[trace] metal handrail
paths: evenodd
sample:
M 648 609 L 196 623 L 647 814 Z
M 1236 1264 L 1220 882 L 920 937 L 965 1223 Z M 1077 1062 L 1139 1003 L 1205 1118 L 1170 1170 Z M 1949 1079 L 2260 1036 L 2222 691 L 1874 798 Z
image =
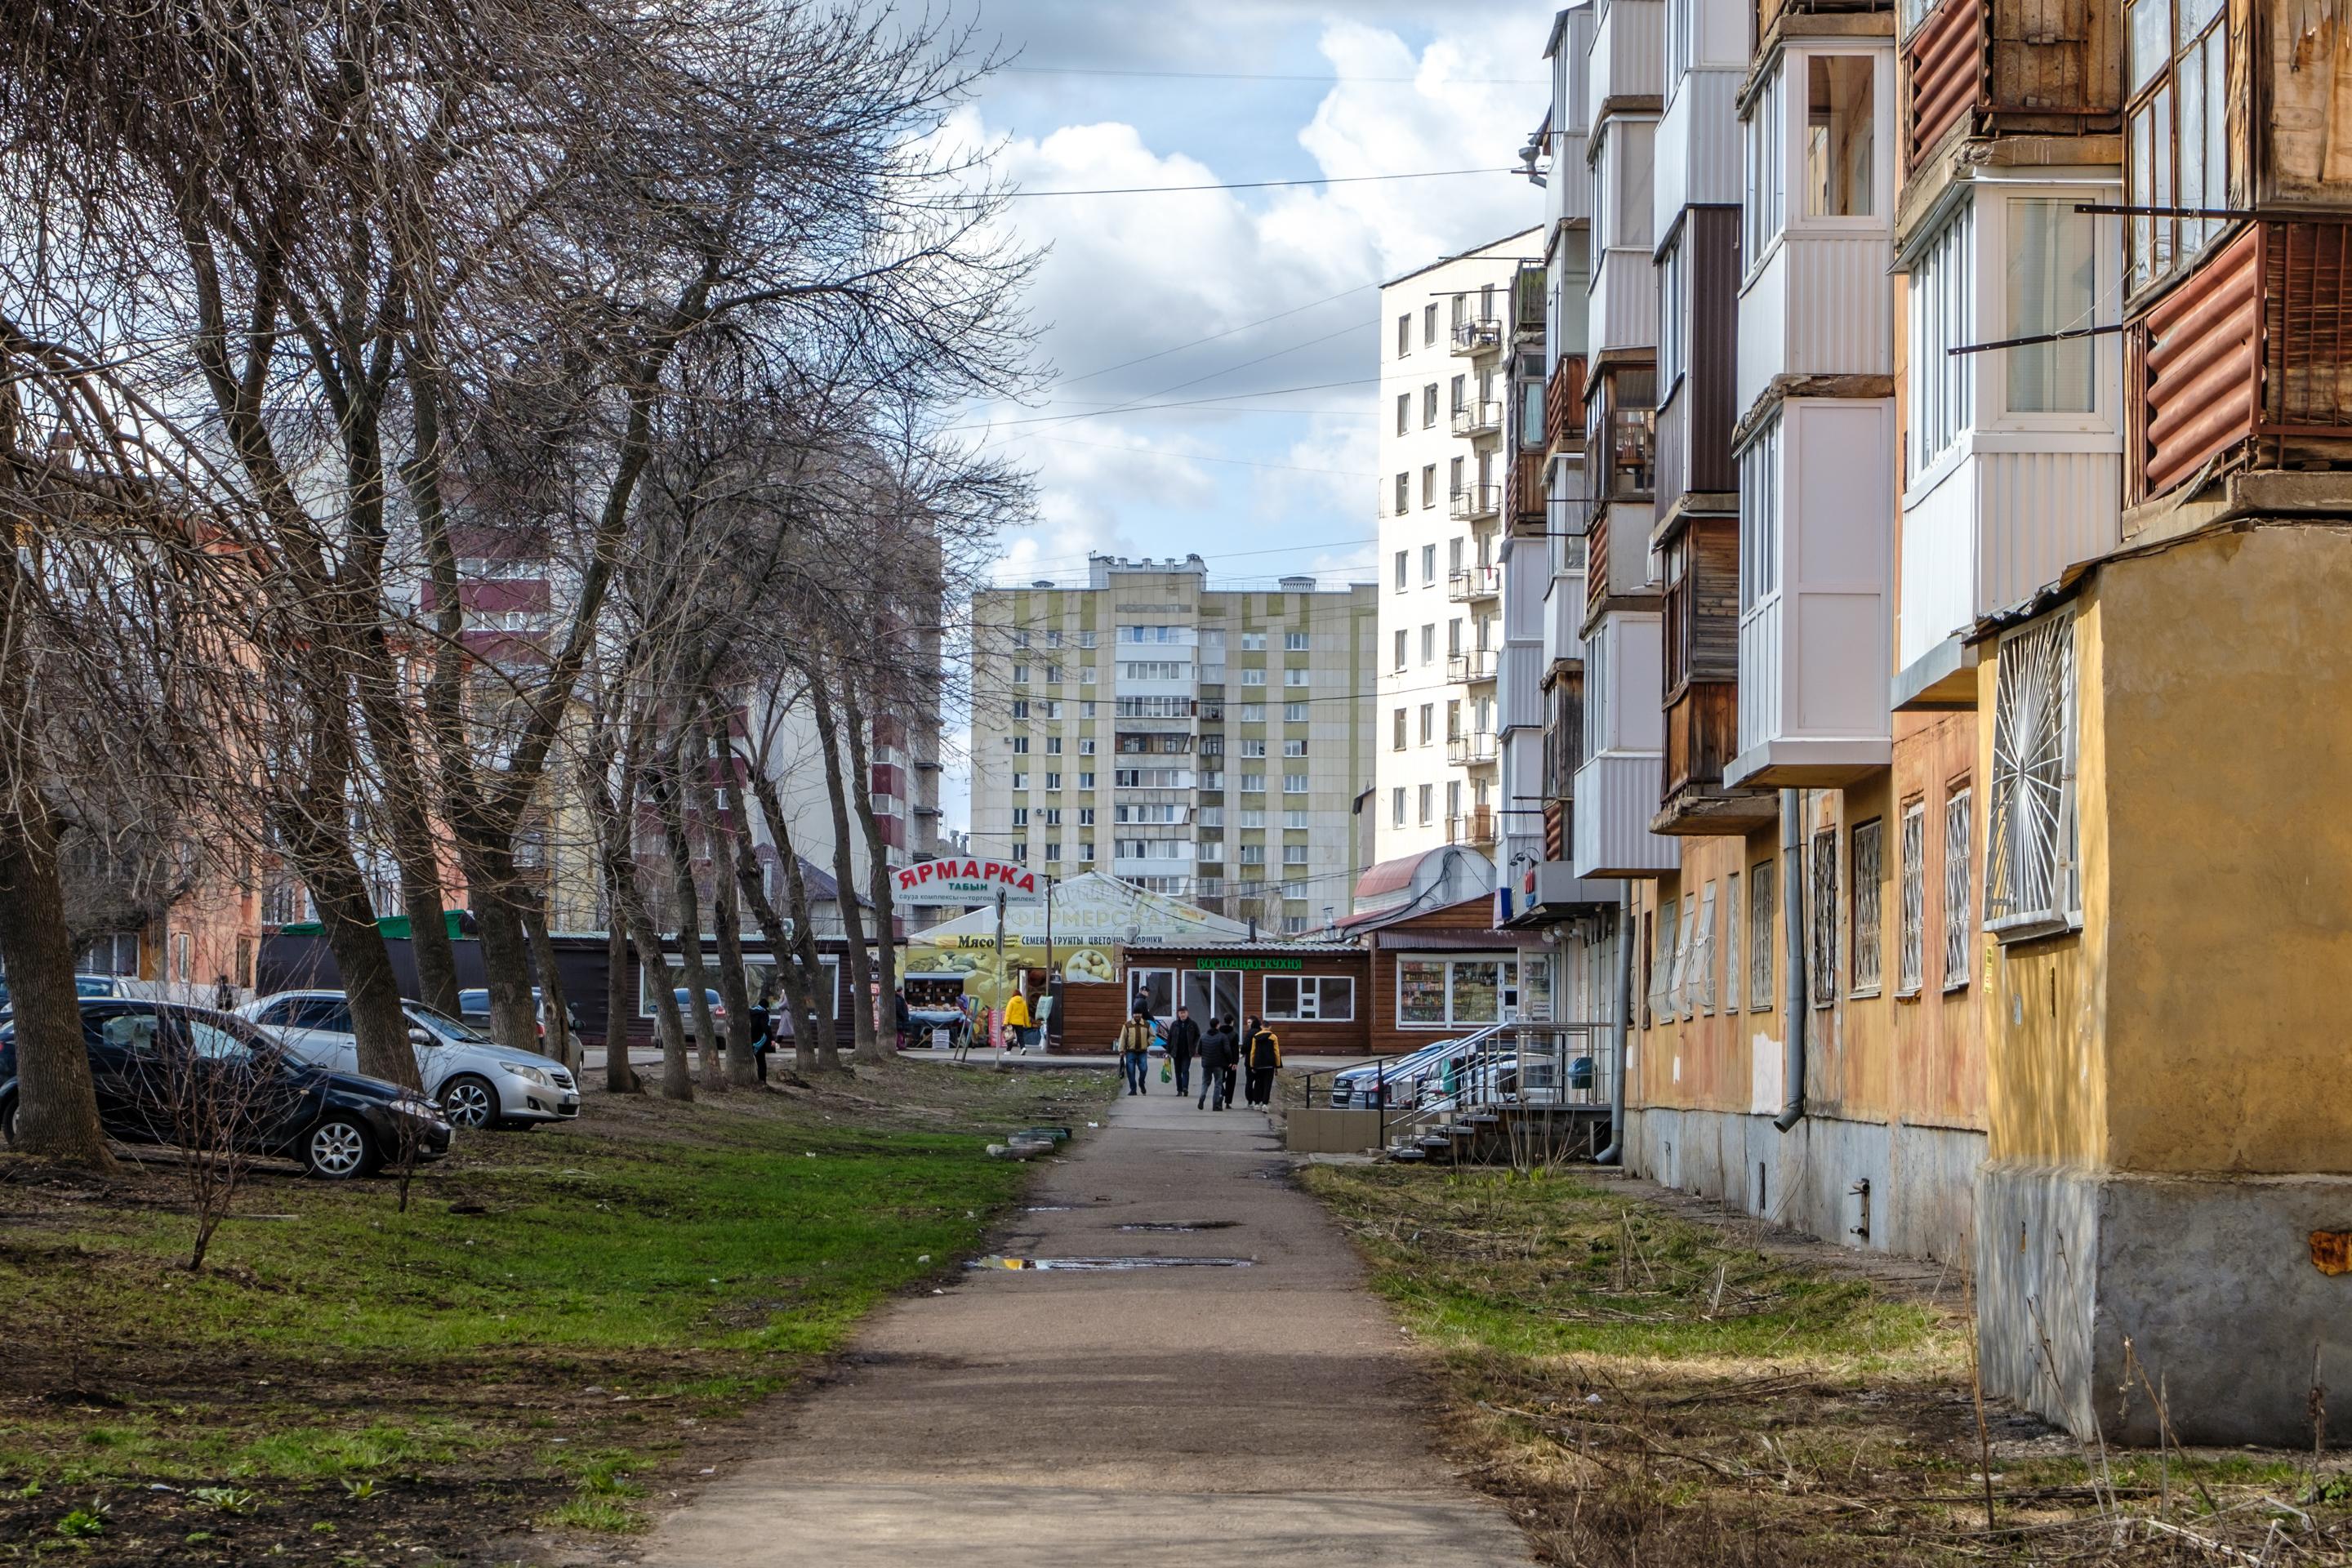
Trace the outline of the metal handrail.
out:
M 1462 1054 L 1449 1057 L 1446 1065 L 1451 1080 L 1435 1094 L 1402 1110 L 1386 1147 L 1407 1147 L 1434 1129 L 1496 1108 L 1575 1105 L 1607 1107 L 1611 1102 L 1611 1075 L 1615 1066 L 1599 1047 L 1609 1026 L 1591 1022 L 1567 1024 L 1514 1021 L 1489 1026 L 1461 1041 Z M 1590 1065 L 1579 1082 L 1575 1064 L 1580 1059 Z

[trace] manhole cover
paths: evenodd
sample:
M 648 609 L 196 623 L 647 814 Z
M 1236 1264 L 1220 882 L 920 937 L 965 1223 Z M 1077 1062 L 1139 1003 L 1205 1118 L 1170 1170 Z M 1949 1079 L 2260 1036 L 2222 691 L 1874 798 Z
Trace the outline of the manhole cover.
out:
M 1239 1223 L 1230 1220 L 1202 1220 L 1184 1222 L 1144 1222 L 1122 1224 L 1115 1227 L 1123 1232 L 1139 1232 L 1184 1234 L 1233 1228 Z
M 1233 1258 L 1178 1257 L 1013 1258 L 994 1256 L 971 1260 L 966 1267 L 976 1269 L 1004 1269 L 1026 1271 L 1117 1271 L 1182 1267 L 1238 1268 L 1252 1266 L 1253 1259 Z

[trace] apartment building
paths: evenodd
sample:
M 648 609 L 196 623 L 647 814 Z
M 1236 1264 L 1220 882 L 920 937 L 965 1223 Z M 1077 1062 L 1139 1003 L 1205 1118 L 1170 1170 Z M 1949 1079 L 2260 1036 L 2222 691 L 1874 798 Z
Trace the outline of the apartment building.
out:
M 1530 229 L 1393 279 L 1381 288 L 1380 444 L 1379 742 L 1373 807 L 1378 857 L 1387 860 L 1452 843 L 1495 854 L 1505 805 L 1498 779 L 1500 711 L 1496 684 L 1504 656 L 1499 548 L 1506 523 L 1515 366 L 1538 320 L 1534 297 L 1521 310 L 1520 270 L 1539 257 L 1540 230 Z
M 1094 556 L 1083 585 L 1044 581 L 977 594 L 973 606 L 972 847 L 1055 876 L 1102 871 L 1270 931 L 1303 934 L 1345 913 L 1357 871 L 1355 804 L 1373 778 L 1377 590 L 1370 584 L 1327 588 L 1309 576 L 1234 583 L 1212 580 L 1201 556 L 1155 561 Z
M 1986 1384 L 2086 1435 L 2153 1441 L 2158 1415 L 2127 1365 L 2168 1387 L 2173 1427 L 2190 1441 L 2309 1441 L 2311 1362 L 2352 1355 L 2339 1237 L 2351 1225 L 2352 1095 L 2325 1059 L 2352 884 L 2352 847 L 2325 797 L 2352 744 L 2334 696 L 2352 686 L 2352 653 L 2335 632 L 2352 586 L 2352 404 L 2338 331 L 2352 269 L 2352 184 L 2328 153 L 2347 37 L 2333 13 L 2263 0 L 2137 0 L 2120 15 L 2084 0 L 1721 5 L 1718 0 L 1600 0 L 1560 12 L 1549 38 L 1554 101 L 1529 154 L 1549 204 L 1542 437 L 1547 552 L 1514 523 L 1505 576 L 1545 580 L 1540 850 L 1512 921 L 1549 926 L 1626 994 L 1622 1159 L 1632 1170 L 1852 1245 L 1937 1256 L 1973 1271 Z M 1579 874 L 1622 879 L 1622 914 L 1602 913 Z M 1629 224 L 1615 176 L 1643 181 L 1648 232 Z M 1646 287 L 1654 325 L 1624 301 Z

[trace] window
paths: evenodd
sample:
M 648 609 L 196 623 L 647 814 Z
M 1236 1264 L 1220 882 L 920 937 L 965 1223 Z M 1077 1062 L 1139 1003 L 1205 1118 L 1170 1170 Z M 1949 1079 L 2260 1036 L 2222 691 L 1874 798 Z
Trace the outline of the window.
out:
M 1197 815 L 1197 820 L 1202 827 L 1222 827 L 1223 824 L 1223 807 L 1212 805 L 1200 808 Z
M 1419 745 L 1427 746 L 1433 743 L 1434 715 L 1435 708 L 1433 703 L 1423 703 L 1419 710 Z
M 1015 720 L 1026 720 L 1030 715 L 1030 705 L 1028 701 L 1017 699 L 1011 705 L 1011 712 L 1010 717 Z M 1025 743 L 1016 746 L 1016 750 L 1025 750 Z
M 1438 315 L 1438 306 L 1433 301 L 1423 307 L 1423 345 L 1433 344 L 1436 340 Z
M 1057 664 L 1051 664 L 1046 667 L 1045 682 L 1050 685 L 1062 683 L 1064 678 L 1062 667 Z
M 2126 160 L 2126 201 L 2135 205 L 2220 208 L 2227 205 L 2227 31 L 2221 0 L 2137 0 L 2128 6 L 2126 25 L 2129 110 Z M 2221 228 L 2222 219 L 2138 217 L 2126 222 L 2130 289 L 2135 290 L 2194 258 Z
M 1462 810 L 1462 785 L 1459 780 L 1451 780 L 1446 783 L 1445 805 L 1448 817 L 1459 817 Z
M 98 938 L 82 952 L 76 964 L 77 973 L 137 976 L 139 965 L 139 935 L 134 932 L 120 932 Z
M 1027 684 L 1030 679 L 1029 666 L 1023 664 L 1016 664 L 1012 667 L 1012 681 L 1015 684 Z
M 1077 809 L 1077 825 L 1083 826 L 1096 826 L 1096 807 L 1082 807 Z
M 1243 723 L 1262 723 L 1265 720 L 1265 707 L 1263 703 L 1244 703 L 1237 706 L 1237 721 Z
M 1447 630 L 1447 652 L 1449 656 L 1458 656 L 1464 651 L 1463 641 L 1464 620 L 1460 617 L 1454 617 L 1449 621 Z
M 1310 634 L 1301 631 L 1285 632 L 1285 650 L 1291 652 L 1302 652 L 1308 651 L 1310 647 Z
M 1901 820 L 1901 863 L 1897 995 L 1916 995 L 1923 985 L 1924 952 L 1926 810 L 1923 801 L 1913 801 L 1905 806 Z
M 1838 837 L 1834 828 L 1823 828 L 1812 834 L 1810 862 L 1811 904 L 1809 914 L 1811 935 L 1811 997 L 1814 1008 L 1825 1009 L 1834 1005 L 1839 968 L 1839 921 Z
M 1288 689 L 1305 688 L 1311 685 L 1312 676 L 1309 668 L 1293 666 L 1284 668 L 1284 685 Z
M 1423 624 L 1421 632 L 1420 663 L 1424 667 L 1433 663 L 1435 656 L 1435 623 Z
M 1092 863 L 1096 858 L 1095 844 L 1091 841 L 1080 841 L 1078 859 L 1083 863 Z
M 1402 516 L 1410 510 L 1410 473 L 1399 472 L 1394 479 L 1394 503 L 1391 515 Z M 1405 586 L 1402 566 L 1404 553 L 1400 552 L 1398 558 L 1400 565 L 1397 586 L 1401 589 Z
M 1049 792 L 1059 792 L 1063 786 L 1063 774 L 1057 772 L 1047 772 L 1044 774 L 1045 789 Z
M 1461 739 L 1461 701 L 1450 699 L 1445 705 L 1445 721 L 1446 738 L 1450 742 Z
M 1244 631 L 1241 635 L 1241 647 L 1243 651 L 1264 651 L 1267 646 L 1267 634 L 1263 631 Z
M 1731 872 L 1725 878 L 1722 904 L 1724 923 L 1723 951 L 1723 1009 L 1726 1014 L 1737 1014 L 1742 1008 L 1743 975 L 1747 954 L 1741 942 L 1742 898 L 1742 879 L 1739 872 Z
M 1850 872 L 1852 882 L 1848 905 L 1852 927 L 1850 948 L 1853 967 L 1852 990 L 1856 996 L 1876 996 L 1882 989 L 1883 876 L 1883 822 L 1874 820 L 1854 826 L 1851 834 Z
M 1769 860 L 1754 864 L 1748 875 L 1748 1002 L 1752 1011 L 1770 1011 L 1774 1006 L 1773 985 L 1775 864 Z
M 1392 827 L 1402 828 L 1407 825 L 1406 800 L 1407 792 L 1404 786 L 1395 786 L 1392 790 Z
M 1739 457 L 1741 532 L 1739 566 L 1742 612 L 1746 615 L 1774 597 L 1778 589 L 1778 511 L 1781 421 L 1777 412 Z
M 1078 787 L 1082 790 L 1091 790 L 1097 787 L 1097 773 L 1090 771 L 1082 771 L 1078 776 Z
M 1298 1022 L 1346 1022 L 1353 1019 L 1353 980 L 1346 977 L 1266 975 L 1263 983 L 1263 1016 L 1269 1020 Z
M 1432 824 L 1433 816 L 1433 785 L 1427 784 L 1418 785 L 1417 798 L 1418 826 L 1427 826 Z
M 1398 629 L 1393 634 L 1393 667 L 1396 671 L 1404 671 L 1408 666 L 1409 633 L 1403 629 Z
M 1285 773 L 1283 787 L 1285 795 L 1302 795 L 1309 793 L 1309 775 L 1305 773 Z
M 1309 703 L 1306 701 L 1286 702 L 1284 711 L 1285 721 L 1291 723 L 1304 723 L 1309 721 Z
M 1023 772 L 1016 772 L 1012 774 L 1011 787 L 1015 791 L 1026 791 L 1029 787 L 1029 774 Z
M 1083 738 L 1078 741 L 1078 755 L 1083 756 L 1092 756 L 1097 754 L 1097 740 L 1090 738 Z
M 1391 750 L 1401 752 L 1407 747 L 1407 710 L 1400 706 L 1392 710 Z
M 1053 736 L 1046 739 L 1046 754 L 1058 755 L 1063 753 L 1064 746 L 1063 737 Z
M 1265 846 L 1261 844 L 1244 844 L 1239 847 L 1239 863 L 1245 866 L 1263 866 L 1265 862 Z
M 1286 844 L 1283 850 L 1283 861 L 1286 866 L 1306 866 L 1308 862 L 1308 846 L 1302 844 Z
M 1203 863 L 1222 863 L 1224 858 L 1224 847 L 1223 839 L 1203 839 L 1199 842 L 1197 858 Z
M 1869 216 L 1873 206 L 1874 110 L 1874 59 L 1868 55 L 1817 55 L 1807 58 L 1807 117 L 1804 150 L 1808 216 L 1836 217 Z
M 1691 69 L 1694 54 L 1696 0 L 1668 0 L 1665 9 L 1665 79 L 1667 96 L 1671 99 L 1682 79 Z
M 1262 738 L 1244 738 L 1239 742 L 1239 755 L 1247 758 L 1264 758 L 1267 753 L 1266 749 L 1267 742 Z
M 1240 812 L 1239 826 L 1245 830 L 1263 830 L 1265 826 L 1265 815 L 1263 809 L 1244 809 Z
M 1060 630 L 1048 630 L 1045 635 L 1045 646 L 1049 648 L 1057 648 L 1063 646 L 1064 635 Z
M 1451 459 L 1449 467 L 1449 495 L 1459 497 L 1466 491 L 1466 471 L 1465 459 L 1459 457 Z
M 1078 642 L 1080 648 L 1092 649 L 1097 647 L 1097 632 L 1087 630 L 1078 633 Z
M 1458 414 L 1465 410 L 1467 405 L 1467 374 L 1455 374 L 1450 382 L 1450 411 Z M 1454 477 L 1458 489 L 1459 478 L 1458 471 Z
M 1242 670 L 1239 684 L 1244 687 L 1255 687 L 1261 688 L 1265 685 L 1265 670 L 1262 668 L 1246 668 Z
M 1301 808 L 1286 808 L 1284 813 L 1284 826 L 1286 829 L 1304 831 L 1310 826 L 1310 811 Z
M 1685 893 L 1681 901 L 1681 921 L 1673 981 L 1672 1009 L 1680 1016 L 1686 1019 L 1692 1016 L 1697 976 L 1698 898 L 1696 892 Z
M 1781 142 L 1785 68 L 1773 69 L 1752 104 L 1746 128 L 1744 147 L 1746 166 L 1743 196 L 1743 265 L 1751 271 L 1762 262 L 1768 245 L 1781 233 L 1785 217 L 1783 151 Z
M 1396 402 L 1396 434 L 1402 436 L 1408 433 L 1412 401 L 1410 393 L 1397 395 Z
M 1408 585 L 1408 552 L 1399 551 L 1394 553 L 1394 586 L 1397 591 L 1404 591 Z M 1400 475 L 1398 488 L 1398 512 L 1402 513 L 1405 509 L 1405 476 Z
M 1463 570 L 1465 552 L 1465 539 L 1458 534 L 1448 541 L 1448 574 L 1459 573 Z
M 1085 667 L 1081 671 L 1080 681 L 1082 685 L 1097 683 L 1098 672 L 1094 667 Z M 1087 704 L 1087 708 L 1092 704 Z
M 1439 389 L 1437 384 L 1432 383 L 1425 385 L 1423 395 L 1423 425 L 1424 428 L 1433 426 L 1437 422 L 1439 408 Z
M 1948 992 L 1967 987 L 1969 981 L 1969 940 L 1972 897 L 1972 791 L 1965 786 L 1952 791 L 1944 805 L 1944 913 L 1942 988 Z
M 1302 758 L 1307 756 L 1307 742 L 1303 739 L 1285 740 L 1283 754 L 1286 757 Z
M 2010 337 L 2050 333 L 2091 324 L 2098 300 L 2095 219 L 2074 211 L 2073 200 L 2021 199 L 2009 201 L 2006 269 L 2007 333 Z M 2002 352 L 2007 367 L 2008 407 L 2011 413 L 2089 413 L 2095 407 L 2095 361 L 2092 339 L 2075 338 L 2068 341 L 2028 344 Z
M 1491 957 L 1459 958 L 1410 957 L 1398 960 L 1396 1018 L 1401 1026 L 1444 1026 L 1502 1022 L 1507 1010 L 1516 1011 L 1517 965 L 1514 960 Z
M 1397 317 L 1397 356 L 1402 358 L 1411 353 L 1411 317 L 1409 312 Z
M 1917 478 L 1972 423 L 1975 354 L 1953 354 L 1948 351 L 1977 341 L 1974 318 L 1972 247 L 1976 214 L 1971 201 L 1962 201 L 1944 227 L 1924 247 L 1914 268 L 1909 294 L 1912 339 L 1916 347 L 1911 357 L 1910 478 Z M 2022 351 L 2010 349 L 2003 357 L 2011 358 Z
M 1026 840 L 1013 840 L 1011 844 L 1011 858 L 1016 862 L 1026 862 L 1028 847 Z
M 1045 847 L 1045 860 L 1048 863 L 1057 863 L 1062 859 L 1061 844 L 1057 841 L 1047 841 Z
M 2063 612 L 2001 639 L 1996 679 L 1984 907 L 1986 926 L 2005 942 L 2066 930 L 2079 920 L 2080 896 L 2075 798 L 2075 689 L 2071 618 Z
M 1031 645 L 1031 633 L 1025 629 L 1016 629 L 1013 634 L 1013 645 L 1017 648 L 1028 648 Z
M 1265 774 L 1245 773 L 1238 775 L 1238 786 L 1240 793 L 1250 793 L 1264 794 Z
M 1646 1005 L 1649 1024 L 1672 1020 L 1671 991 L 1676 966 L 1676 934 L 1679 929 L 1679 905 L 1678 901 L 1663 904 L 1654 918 L 1655 946 Z
M 1714 1015 L 1717 997 L 1716 977 L 1717 947 L 1718 887 L 1712 879 L 1703 886 L 1698 907 L 1697 942 L 1689 985 L 1689 1004 L 1686 1013 L 1694 1006 L 1699 1013 Z
M 1680 236 L 1666 252 L 1658 268 L 1657 393 L 1661 404 L 1671 396 L 1685 368 L 1685 336 L 1688 321 L 1684 310 L 1682 241 Z M 1669 16 L 1679 7 L 1685 7 L 1695 0 L 1669 0 Z
M 1433 543 L 1423 545 L 1421 563 L 1421 580 L 1424 585 L 1433 584 L 1436 579 L 1436 546 Z

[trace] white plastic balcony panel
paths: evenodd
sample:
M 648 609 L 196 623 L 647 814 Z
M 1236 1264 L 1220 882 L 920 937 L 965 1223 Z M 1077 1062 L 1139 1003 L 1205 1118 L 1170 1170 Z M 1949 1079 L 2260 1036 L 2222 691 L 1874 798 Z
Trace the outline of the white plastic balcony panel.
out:
M 1572 810 L 1570 874 L 1579 878 L 1645 878 L 1678 868 L 1681 841 L 1650 833 L 1647 827 L 1659 805 L 1662 759 L 1659 752 L 1619 752 L 1595 756 L 1576 771 Z
M 1777 376 L 1786 374 L 1891 374 L 1892 284 L 1887 273 L 1892 244 L 1883 236 L 1789 236 L 1776 242 L 1770 258 L 1748 280 L 1738 300 L 1736 405 L 1745 414 Z
M 1696 68 L 1685 73 L 1667 106 L 1656 130 L 1652 234 L 1654 241 L 1669 234 L 1683 206 L 1696 205 L 1737 205 L 1741 197 L 1741 130 L 1736 113 L 1737 90 L 1744 72 L 1738 65 L 1723 68 Z M 1705 9 L 1706 0 L 1692 0 Z
M 2020 604 L 2060 578 L 2067 567 L 2110 552 L 2119 542 L 2120 455 L 2115 437 L 2069 437 L 2074 442 L 2104 446 L 2104 451 L 2001 450 L 2017 443 L 2047 444 L 2061 438 L 1967 431 L 1955 460 L 1938 464 L 1930 482 L 1906 498 L 1903 510 L 1897 663 L 1906 668 L 1981 617 Z
M 1611 611 L 1601 618 L 1586 646 L 1586 742 L 1594 753 L 1624 752 L 1659 753 L 1664 745 L 1662 617 L 1656 611 Z
M 1118 678 L 1112 689 L 1117 697 L 1167 697 L 1192 699 L 1198 695 L 1195 677 L 1189 675 L 1174 679 Z
M 1607 591 L 1612 595 L 1635 595 L 1660 591 L 1650 540 L 1655 505 L 1650 500 L 1621 500 L 1611 502 L 1606 509 Z
M 1539 729 L 1545 721 L 1542 679 L 1545 668 L 1543 646 L 1538 642 L 1509 642 L 1503 648 L 1498 681 L 1498 727 L 1507 731 L 1518 726 Z
M 1662 97 L 1664 89 L 1664 0 L 1610 0 L 1597 19 L 1587 63 L 1588 101 L 1596 115 L 1608 115 L 1622 100 Z
M 1570 861 L 1540 861 L 1532 868 L 1534 881 L 1531 901 L 1538 904 L 1618 904 L 1623 897 L 1621 884 L 1613 879 L 1579 877 Z
M 1893 501 L 1884 480 L 1894 460 L 1894 411 L 1892 399 L 1788 399 L 1743 456 L 1742 616 L 1738 646 L 1739 752 L 1726 771 L 1726 784 L 1791 784 L 1840 783 L 1890 760 L 1891 592 L 1890 560 Z
M 1587 354 L 1589 347 L 1590 229 L 1579 226 L 1559 234 L 1549 261 L 1545 365 L 1547 377 L 1556 369 L 1560 357 Z M 1577 165 L 1580 178 L 1590 178 L 1580 159 Z
M 1544 597 L 1550 582 L 1550 562 L 1546 540 L 1523 538 L 1512 541 L 1512 549 L 1502 567 L 1502 628 L 1505 640 L 1540 643 L 1544 636 Z

